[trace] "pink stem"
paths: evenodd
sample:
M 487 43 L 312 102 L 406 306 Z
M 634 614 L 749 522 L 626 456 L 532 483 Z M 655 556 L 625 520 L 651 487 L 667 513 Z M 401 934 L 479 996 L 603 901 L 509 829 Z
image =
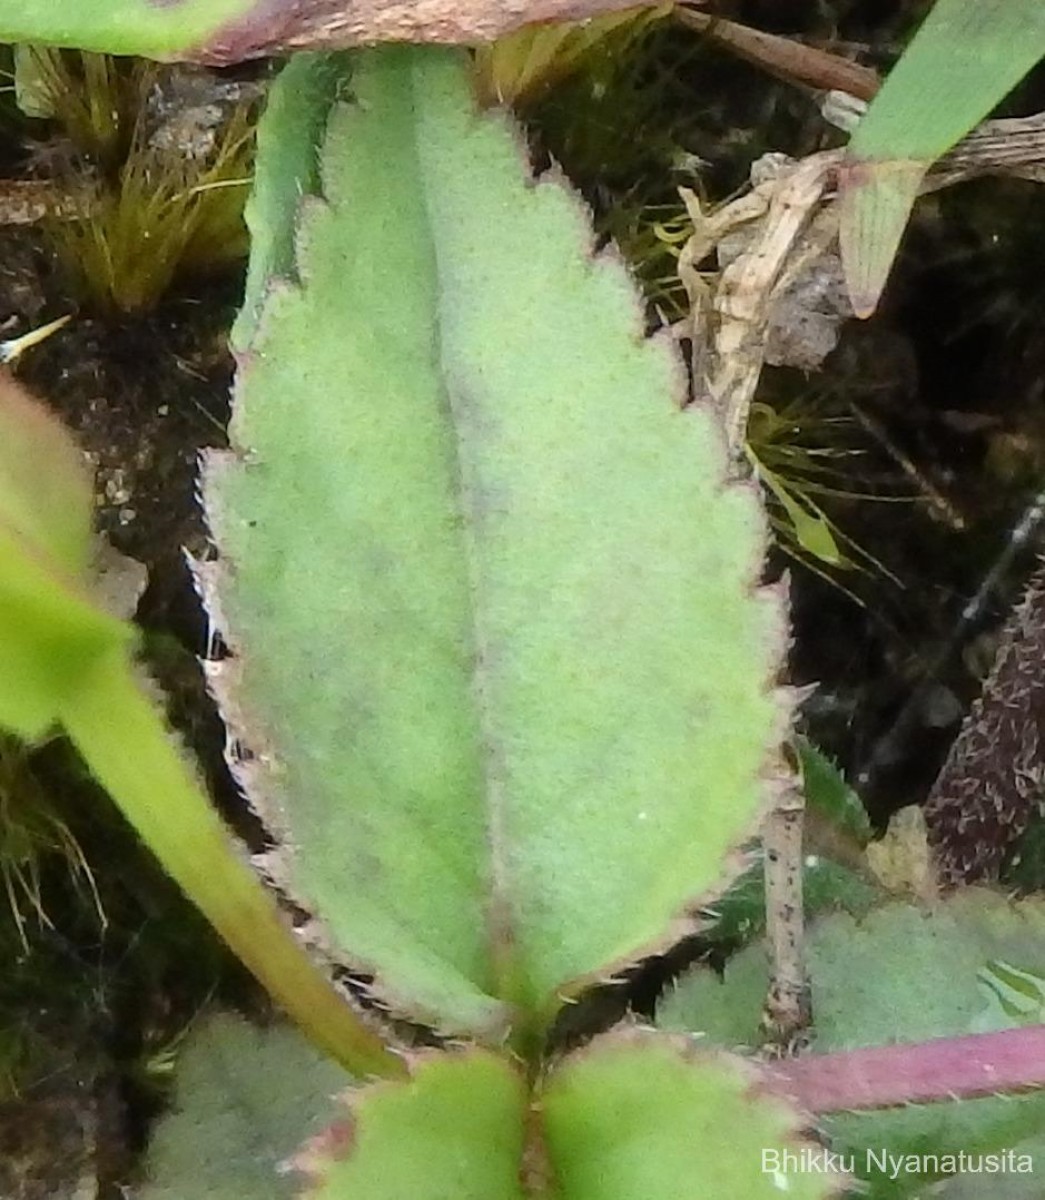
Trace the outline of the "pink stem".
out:
M 842 1110 L 861 1110 L 971 1098 L 1045 1087 L 1045 1024 L 999 1032 L 938 1039 L 920 1043 L 874 1047 L 776 1062 L 766 1067 L 763 1089 L 784 1097 L 810 1113 L 823 1113 Z

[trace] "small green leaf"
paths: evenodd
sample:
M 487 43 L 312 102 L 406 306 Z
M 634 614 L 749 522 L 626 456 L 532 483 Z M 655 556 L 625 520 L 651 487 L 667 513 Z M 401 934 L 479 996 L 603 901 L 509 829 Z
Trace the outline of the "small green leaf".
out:
M 22 114 L 35 120 L 47 120 L 55 117 L 54 95 L 50 84 L 41 69 L 41 60 L 33 46 L 20 42 L 12 47 L 15 103 Z
M 177 1058 L 175 1099 L 172 1109 L 159 1123 L 151 1139 L 144 1167 L 146 1182 L 134 1192 L 138 1200 L 186 1200 L 186 1196 L 209 1200 L 293 1200 L 300 1195 L 301 1177 L 286 1167 L 303 1140 L 318 1133 L 336 1113 L 336 1096 L 352 1084 L 351 1077 L 291 1028 L 279 1025 L 261 1029 L 231 1015 L 207 1016 L 191 1033 Z
M 773 473 L 763 469 L 760 475 L 783 508 L 792 527 L 798 544 L 815 558 L 832 566 L 839 566 L 845 561 L 832 532 L 831 523 L 824 513 L 814 507 L 808 507 L 795 498 L 785 484 Z
M 828 1171 L 788 1172 L 786 1154 L 798 1155 L 805 1118 L 777 1102 L 752 1095 L 754 1075 L 740 1059 L 698 1051 L 691 1042 L 635 1029 L 606 1035 L 563 1061 L 551 1075 L 540 1097 L 548 1159 L 560 1200 L 671 1200 L 692 1196 L 754 1200 L 809 1200 L 838 1194 L 842 1179 Z
M 999 960 L 991 960 L 980 970 L 979 977 L 981 982 L 1002 1008 L 1009 1019 L 1025 1024 L 1042 1022 L 1045 1018 L 1045 976 L 1036 971 L 1020 968 Z M 1045 964 L 1045 948 L 1041 957 Z
M 893 263 L 922 181 L 928 170 L 930 163 L 865 162 L 854 164 L 847 169 L 839 198 L 839 241 L 848 294 L 855 315 L 864 319 L 873 314 Z
M 848 290 L 856 315 L 869 316 L 876 306 L 922 180 L 929 167 L 980 122 L 1045 54 L 1045 7 L 1040 0 L 938 0 L 858 126 L 847 149 L 848 166 L 842 182 L 840 241 Z
M 525 1200 L 520 1178 L 527 1107 L 525 1080 L 504 1058 L 474 1049 L 467 1052 L 429 1054 L 415 1057 L 409 1082 L 374 1085 L 346 1096 L 348 1111 L 298 1155 L 294 1164 L 310 1178 L 307 1200 Z
M 798 737 L 794 742 L 800 765 L 807 807 L 831 823 L 841 832 L 864 844 L 870 838 L 872 831 L 867 812 L 858 795 L 846 781 L 840 769 L 805 737 Z
M 255 334 L 257 321 L 267 290 L 275 279 L 293 279 L 295 272 L 294 241 L 298 210 L 303 198 L 320 194 L 319 154 L 330 109 L 346 73 L 346 55 L 302 52 L 292 57 L 269 89 L 265 110 L 258 126 L 254 184 L 244 215 L 252 240 L 243 304 L 229 336 L 234 349 L 244 349 Z
M 800 764 L 806 803 L 806 846 L 814 840 L 810 836 L 814 831 L 825 848 L 813 852 L 807 849 L 803 865 L 804 910 L 807 918 L 841 908 L 857 917 L 870 910 L 881 898 L 881 890 L 851 867 L 851 854 L 859 854 L 872 833 L 864 805 L 845 781 L 839 769 L 804 738 L 795 738 L 794 745 Z M 751 865 L 720 899 L 716 900 L 705 913 L 712 923 L 702 931 L 706 938 L 732 947 L 760 936 L 765 930 L 766 911 L 763 862 L 757 841 L 750 849 Z M 832 853 L 845 860 L 835 862 Z

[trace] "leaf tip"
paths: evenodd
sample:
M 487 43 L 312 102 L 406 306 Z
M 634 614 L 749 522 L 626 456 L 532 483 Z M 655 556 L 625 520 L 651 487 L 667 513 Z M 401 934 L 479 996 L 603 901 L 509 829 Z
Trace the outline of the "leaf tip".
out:
M 846 288 L 854 314 L 861 319 L 869 318 L 875 311 L 885 286 L 928 165 L 917 161 L 876 161 L 851 159 L 841 170 L 839 180 L 840 197 L 839 244 Z

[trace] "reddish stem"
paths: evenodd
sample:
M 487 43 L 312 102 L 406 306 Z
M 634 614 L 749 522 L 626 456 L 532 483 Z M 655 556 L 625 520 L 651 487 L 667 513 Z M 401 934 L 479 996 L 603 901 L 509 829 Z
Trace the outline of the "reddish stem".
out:
M 920 1043 L 874 1047 L 789 1060 L 766 1066 L 764 1089 L 786 1098 L 811 1114 L 844 1110 L 861 1110 L 980 1097 L 1045 1087 L 1045 1024 L 1006 1031 L 938 1039 Z

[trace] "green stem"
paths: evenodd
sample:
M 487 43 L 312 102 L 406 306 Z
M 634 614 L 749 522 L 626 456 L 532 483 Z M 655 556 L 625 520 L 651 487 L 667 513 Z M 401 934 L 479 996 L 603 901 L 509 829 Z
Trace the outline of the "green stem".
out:
M 162 864 L 237 955 L 310 1038 L 355 1074 L 404 1077 L 404 1064 L 337 992 L 295 938 L 272 896 L 234 848 L 228 831 L 184 764 L 155 709 L 137 683 L 125 658 L 114 654 L 101 660 L 63 715 L 63 725 L 97 780 L 103 785 Z

